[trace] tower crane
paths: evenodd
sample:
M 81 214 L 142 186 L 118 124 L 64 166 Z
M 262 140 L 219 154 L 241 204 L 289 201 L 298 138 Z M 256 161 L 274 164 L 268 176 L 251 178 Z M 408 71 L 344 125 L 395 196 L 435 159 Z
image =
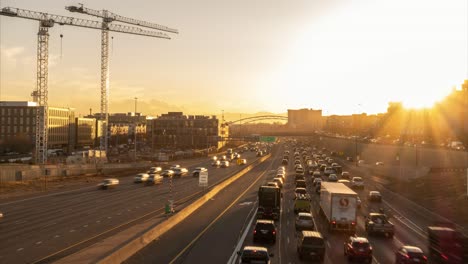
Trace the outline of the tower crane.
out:
M 68 6 L 64 8 L 69 11 L 93 16 L 102 18 L 102 25 L 103 25 L 101 37 L 101 106 L 100 118 L 103 119 L 102 126 L 102 131 L 104 134 L 100 139 L 100 150 L 107 153 L 108 141 L 108 131 L 107 127 L 108 121 L 108 105 L 109 83 L 109 71 L 108 48 L 109 37 L 107 27 L 110 23 L 115 21 L 139 26 L 153 29 L 173 33 L 178 33 L 178 29 L 173 29 L 168 27 L 153 23 L 130 18 L 124 17 L 113 13 L 107 10 L 96 10 L 84 7 L 82 3 L 77 6 Z
M 171 39 L 168 35 L 162 32 L 145 30 L 137 27 L 132 27 L 116 24 L 110 24 L 102 22 L 65 16 L 57 15 L 34 11 L 10 7 L 5 7 L 0 10 L 0 15 L 39 21 L 38 41 L 37 52 L 37 75 L 36 90 L 32 93 L 33 99 L 39 106 L 36 113 L 35 155 L 35 161 L 39 164 L 45 164 L 47 160 L 48 121 L 48 45 L 49 35 L 48 30 L 56 24 L 74 26 L 93 29 L 138 35 L 152 37 L 167 39 Z

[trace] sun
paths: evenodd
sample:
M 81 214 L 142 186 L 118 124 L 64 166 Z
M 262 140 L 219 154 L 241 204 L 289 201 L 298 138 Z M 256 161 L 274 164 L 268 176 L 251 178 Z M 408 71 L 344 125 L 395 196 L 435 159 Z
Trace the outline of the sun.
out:
M 432 108 L 438 100 L 442 99 L 440 98 L 430 98 L 422 96 L 418 97 L 409 98 L 402 100 L 403 106 L 406 108 L 413 109 Z

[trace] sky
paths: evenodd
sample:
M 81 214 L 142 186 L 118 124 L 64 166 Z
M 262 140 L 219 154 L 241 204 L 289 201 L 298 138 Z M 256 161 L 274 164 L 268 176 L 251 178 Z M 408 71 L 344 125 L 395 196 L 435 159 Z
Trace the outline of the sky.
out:
M 322 109 L 324 115 L 385 112 L 389 101 L 402 101 L 406 107 L 427 107 L 449 94 L 454 87 L 459 88 L 464 79 L 468 79 L 468 6 L 466 0 L 358 0 L 354 1 L 338 0 L 207 0 L 135 1 L 89 0 L 72 1 L 66 0 L 0 0 L 0 7 L 9 6 L 36 11 L 95 20 L 99 18 L 67 12 L 63 7 L 80 3 L 86 7 L 99 10 L 105 9 L 120 15 L 156 23 L 178 29 L 180 34 L 172 34 L 169 40 L 111 32 L 109 112 L 133 112 L 137 104 L 137 111 L 152 115 L 156 115 L 170 111 L 182 111 L 188 114 L 254 113 L 259 112 L 284 113 L 289 109 L 309 108 Z M 49 106 L 74 107 L 79 114 L 99 112 L 100 94 L 100 30 L 57 25 L 49 30 Z M 0 100 L 31 101 L 30 93 L 36 88 L 36 61 L 38 21 L 0 16 Z

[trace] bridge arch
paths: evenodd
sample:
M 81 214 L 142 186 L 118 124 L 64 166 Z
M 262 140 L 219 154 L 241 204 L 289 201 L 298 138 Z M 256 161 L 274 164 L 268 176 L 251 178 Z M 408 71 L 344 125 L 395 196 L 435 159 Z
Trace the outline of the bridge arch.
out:
M 225 122 L 224 124 L 228 126 L 232 124 L 240 123 L 241 122 L 245 124 L 245 123 L 249 123 L 257 121 L 266 120 L 280 120 L 287 121 L 289 117 L 285 116 L 273 115 L 264 115 L 262 116 L 257 116 L 244 118 L 233 121 Z

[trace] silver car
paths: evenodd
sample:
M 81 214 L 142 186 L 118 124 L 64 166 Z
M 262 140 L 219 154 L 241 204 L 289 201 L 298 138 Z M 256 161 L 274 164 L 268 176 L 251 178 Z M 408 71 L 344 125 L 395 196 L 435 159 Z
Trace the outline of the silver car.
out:
M 139 183 L 146 182 L 150 176 L 149 174 L 145 173 L 140 173 L 136 175 L 134 179 L 134 183 Z
M 296 216 L 295 226 L 296 230 L 301 230 L 299 231 L 305 230 L 309 230 L 313 231 L 314 229 L 314 222 L 313 217 L 311 213 L 301 212 Z

